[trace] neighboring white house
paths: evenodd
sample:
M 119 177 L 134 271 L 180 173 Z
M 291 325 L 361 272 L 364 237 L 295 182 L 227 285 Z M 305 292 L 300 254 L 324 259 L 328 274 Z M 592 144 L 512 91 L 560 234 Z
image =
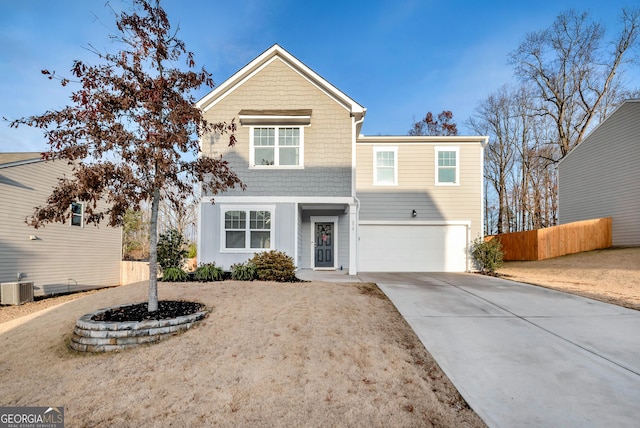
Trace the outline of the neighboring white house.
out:
M 614 246 L 640 246 L 640 100 L 627 100 L 558 163 L 558 177 L 559 224 L 582 220 L 605 217 L 612 217 L 612 240 Z
M 468 244 L 483 232 L 483 150 L 488 138 L 481 136 L 438 137 L 380 136 L 362 136 L 360 132 L 367 110 L 339 90 L 278 45 L 274 45 L 200 100 L 198 104 L 210 122 L 237 120 L 238 126 L 235 147 L 228 147 L 226 140 L 217 135 L 207 135 L 200 141 L 204 156 L 223 156 L 246 186 L 246 190 L 235 189 L 220 195 L 203 194 L 200 202 L 198 251 L 200 263 L 213 262 L 226 269 L 250 258 L 258 251 L 277 249 L 293 257 L 298 268 L 348 269 L 350 275 L 362 271 L 466 271 L 469 267 Z
M 64 161 L 42 161 L 39 153 L 0 153 L 0 243 L 0 283 L 15 282 L 19 280 L 34 282 L 34 295 L 50 295 L 101 287 L 119 285 L 120 279 L 121 244 L 121 230 L 102 224 L 98 227 L 84 224 L 82 203 L 74 204 L 72 213 L 66 224 L 52 223 L 37 229 L 27 225 L 24 220 L 33 213 L 35 207 L 44 205 L 58 179 L 71 173 L 70 166 Z

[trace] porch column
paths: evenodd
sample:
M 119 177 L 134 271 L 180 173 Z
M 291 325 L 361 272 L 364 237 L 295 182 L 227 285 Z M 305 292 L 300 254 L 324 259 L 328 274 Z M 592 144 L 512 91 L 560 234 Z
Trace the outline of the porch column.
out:
M 357 275 L 358 244 L 358 232 L 357 205 L 353 203 L 349 205 L 349 275 Z

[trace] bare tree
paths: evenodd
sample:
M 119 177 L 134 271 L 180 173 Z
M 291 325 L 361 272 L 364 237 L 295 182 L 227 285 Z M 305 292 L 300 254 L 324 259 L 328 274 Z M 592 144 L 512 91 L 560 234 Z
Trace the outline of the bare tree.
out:
M 518 124 L 513 120 L 514 116 L 511 91 L 505 86 L 495 93 L 490 95 L 476 107 L 476 116 L 468 120 L 470 127 L 477 133 L 483 135 L 489 135 L 490 139 L 485 152 L 485 179 L 490 182 L 498 200 L 498 211 L 496 217 L 496 232 L 501 233 L 509 231 L 510 217 L 509 203 L 508 199 L 510 186 L 508 180 L 514 164 L 515 150 L 515 142 L 518 132 L 515 128 Z
M 180 211 L 185 195 L 192 193 L 194 184 L 201 181 L 204 188 L 214 194 L 233 186 L 244 186 L 224 159 L 198 155 L 199 149 L 198 136 L 209 132 L 230 133 L 230 144 L 234 144 L 235 123 L 207 123 L 190 92 L 202 85 L 213 86 L 211 76 L 204 68 L 197 72 L 192 70 L 195 65 L 192 53 L 187 51 L 183 42 L 177 38 L 159 1 L 133 0 L 134 10 L 130 14 L 122 12 L 115 21 L 120 34 L 114 38 L 123 44 L 123 49 L 115 54 L 95 52 L 104 63 L 93 67 L 76 60 L 71 71 L 81 87 L 70 95 L 73 105 L 54 111 L 13 121 L 11 126 L 28 125 L 42 129 L 51 148 L 42 156 L 46 159 L 64 159 L 74 164 L 73 178 L 61 178 L 45 206 L 36 208 L 30 223 L 37 227 L 53 221 L 63 222 L 68 217 L 72 201 L 86 201 L 85 222 L 97 224 L 107 216 L 110 226 L 121 225 L 127 209 L 138 210 L 145 201 L 152 207 L 149 225 L 149 265 L 150 275 L 148 310 L 152 312 L 158 309 L 157 282 L 157 250 L 158 210 L 162 199 Z M 185 54 L 187 70 L 182 70 L 174 65 Z M 109 207 L 101 211 L 96 201 L 105 199 Z M 72 83 L 69 79 L 61 78 L 62 86 Z M 44 74 L 51 78 L 58 77 L 45 69 Z M 189 153 L 194 159 L 182 156 Z
M 548 116 L 552 119 L 556 132 L 554 143 L 558 145 L 560 158 L 564 157 L 573 147 L 580 143 L 597 118 L 605 116 L 615 103 L 621 84 L 619 76 L 622 67 L 628 60 L 627 55 L 630 49 L 636 45 L 640 28 L 640 8 L 624 8 L 621 13 L 622 29 L 609 44 L 605 38 L 604 28 L 598 23 L 590 20 L 588 14 L 570 10 L 560 14 L 548 29 L 527 34 L 524 40 L 516 50 L 510 54 L 509 59 L 514 66 L 516 75 L 524 82 L 532 82 L 538 102 L 538 114 Z

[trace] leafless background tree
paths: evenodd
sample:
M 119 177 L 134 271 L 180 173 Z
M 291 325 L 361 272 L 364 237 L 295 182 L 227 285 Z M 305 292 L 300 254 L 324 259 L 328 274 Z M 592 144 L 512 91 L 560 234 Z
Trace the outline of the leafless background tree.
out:
M 606 37 L 605 28 L 587 14 L 571 10 L 561 13 L 548 29 L 527 34 L 518 48 L 509 55 L 509 60 L 520 83 L 516 86 L 505 85 L 479 103 L 473 117 L 466 122 L 475 133 L 491 136 L 486 150 L 485 175 L 487 182 L 485 222 L 485 233 L 490 234 L 535 229 L 555 225 L 557 221 L 557 162 L 582 141 L 589 131 L 604 120 L 623 100 L 640 94 L 637 88 L 624 88 L 622 77 L 626 66 L 635 62 L 640 28 L 640 8 L 624 8 L 620 15 L 620 29 L 610 38 Z

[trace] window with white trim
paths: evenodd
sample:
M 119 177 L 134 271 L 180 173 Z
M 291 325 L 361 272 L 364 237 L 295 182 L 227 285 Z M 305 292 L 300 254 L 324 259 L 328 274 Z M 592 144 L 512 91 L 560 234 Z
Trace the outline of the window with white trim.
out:
M 247 209 L 234 209 L 223 210 L 224 221 L 223 230 L 224 228 L 222 248 L 226 250 L 252 250 L 271 249 L 272 237 L 273 230 L 272 226 L 273 210 Z
M 438 185 L 459 185 L 459 147 L 436 147 L 435 152 L 436 179 L 435 184 Z
M 251 127 L 251 166 L 260 168 L 263 167 L 298 168 L 303 167 L 303 127 L 293 126 L 295 127 Z
M 373 185 L 397 185 L 398 168 L 397 151 L 397 147 L 373 147 Z
M 71 207 L 71 218 L 70 225 L 73 226 L 83 227 L 83 214 L 84 208 L 82 203 L 72 202 Z

